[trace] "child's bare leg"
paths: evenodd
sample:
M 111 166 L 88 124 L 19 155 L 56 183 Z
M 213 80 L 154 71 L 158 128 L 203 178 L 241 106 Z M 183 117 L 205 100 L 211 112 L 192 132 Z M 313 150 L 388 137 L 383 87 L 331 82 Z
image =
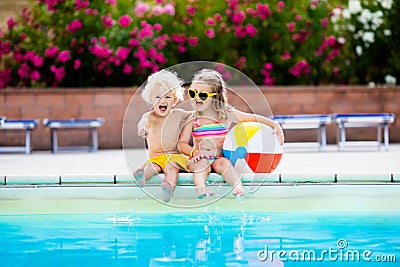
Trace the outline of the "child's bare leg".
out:
M 191 162 L 189 163 L 188 167 L 191 172 L 193 172 L 193 180 L 195 187 L 197 195 L 199 199 L 210 196 L 214 194 L 215 193 L 207 188 L 205 183 L 211 170 L 211 168 L 209 162 L 205 159 L 201 159 L 201 160 L 195 163 Z
M 149 162 L 145 164 L 146 165 L 138 168 L 133 172 L 134 178 L 135 176 L 136 181 L 140 186 L 144 186 L 147 181 L 155 175 L 161 172 L 161 168 L 156 164 Z
M 178 166 L 175 165 L 175 163 L 169 163 L 164 169 L 164 173 L 165 175 L 161 185 L 163 190 L 163 201 L 168 202 L 171 198 L 176 187 L 178 182 L 178 176 L 179 170 Z
M 232 186 L 233 186 L 233 194 L 239 196 L 244 195 L 244 189 L 240 178 L 238 174 L 229 160 L 230 159 L 224 158 L 218 158 L 212 163 L 212 167 L 217 173 L 221 174 L 226 182 Z

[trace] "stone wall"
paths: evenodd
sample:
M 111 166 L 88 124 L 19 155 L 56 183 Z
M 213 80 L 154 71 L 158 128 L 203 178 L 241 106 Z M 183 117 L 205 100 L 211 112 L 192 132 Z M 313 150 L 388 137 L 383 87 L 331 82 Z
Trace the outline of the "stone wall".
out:
M 150 108 L 139 96 L 135 96 L 136 89 L 129 88 L 83 89 L 8 89 L 0 91 L 0 116 L 5 116 L 9 119 L 38 119 L 41 123 L 44 118 L 55 119 L 87 119 L 99 117 L 105 118 L 106 122 L 99 130 L 99 149 L 122 148 L 122 129 L 126 111 L 129 104 L 129 121 L 125 121 L 126 132 L 129 146 L 142 148 L 145 142 L 136 136 L 136 125 L 142 114 Z M 333 86 L 303 87 L 296 86 L 292 87 L 262 87 L 261 91 L 268 103 L 273 114 L 310 114 L 321 113 L 325 114 L 340 113 L 366 113 L 389 112 L 400 116 L 400 87 L 383 87 L 369 88 L 362 86 Z M 50 150 L 50 131 L 41 125 L 32 132 L 32 150 Z M 59 132 L 59 145 L 81 145 L 87 143 L 87 134 L 82 130 L 72 130 Z M 235 88 L 235 92 L 249 103 L 254 111 L 269 109 L 265 101 L 261 99 L 259 94 L 253 92 L 248 88 Z M 0 130 L 0 146 L 24 144 L 24 136 L 14 131 Z M 286 133 L 287 141 L 306 141 L 315 140 L 315 133 L 310 131 L 290 131 Z M 375 138 L 377 131 L 370 129 L 356 129 L 349 132 L 348 139 L 358 140 Z M 390 128 L 390 142 L 400 142 L 400 119 L 397 118 L 394 124 Z M 249 106 L 237 97 L 230 95 L 230 101 L 236 108 L 246 111 L 250 110 Z M 328 143 L 336 143 L 336 125 L 332 124 L 327 129 Z M 263 116 L 270 114 L 264 112 Z

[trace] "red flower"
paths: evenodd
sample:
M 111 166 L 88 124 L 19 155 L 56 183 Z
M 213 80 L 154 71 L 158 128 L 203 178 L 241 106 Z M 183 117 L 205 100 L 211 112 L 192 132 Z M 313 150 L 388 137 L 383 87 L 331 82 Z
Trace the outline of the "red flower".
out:
M 245 27 L 246 32 L 249 36 L 254 37 L 257 33 L 257 28 L 256 28 L 251 24 L 247 24 Z
M 117 52 L 116 50 L 116 55 L 119 59 L 123 61 L 126 60 L 131 50 L 131 49 L 124 47 L 118 47 Z
M 80 20 L 76 19 L 77 20 L 74 20 L 69 24 L 66 26 L 66 29 L 72 33 L 74 33 L 81 29 L 83 25 L 83 24 Z
M 77 11 L 86 7 L 89 5 L 89 1 L 85 0 L 76 0 L 75 3 L 76 9 Z
M 199 40 L 198 37 L 188 37 L 188 44 L 191 46 L 197 46 Z
M 156 54 L 153 58 L 154 60 L 160 64 L 164 64 L 168 61 L 167 60 L 164 55 L 164 54 L 160 52 Z
M 136 39 L 130 39 L 128 43 L 129 46 L 132 47 L 139 47 L 140 44 L 138 40 Z
M 244 20 L 246 16 L 244 11 L 240 11 L 237 13 L 232 15 L 232 22 L 235 24 L 241 24 Z
M 11 69 L 7 69 L 3 71 L 0 71 L 0 88 L 4 88 L 6 87 L 8 83 L 12 81 L 11 73 Z
M 187 51 L 187 48 L 186 47 L 182 45 L 178 45 L 178 51 L 179 53 L 183 53 Z
M 297 77 L 303 74 L 307 75 L 308 74 L 311 72 L 311 66 L 304 60 L 300 60 L 296 65 L 289 70 L 292 75 Z
M 123 67 L 123 70 L 122 70 L 124 74 L 131 74 L 133 72 L 133 68 L 130 64 L 126 63 L 125 63 Z
M 183 23 L 188 25 L 192 23 L 192 19 L 185 17 L 183 17 L 182 20 Z
M 281 60 L 285 61 L 286 60 L 290 59 L 291 58 L 291 54 L 287 51 L 285 51 L 281 57 Z
M 323 18 L 323 20 L 322 18 L 320 22 L 322 26 L 322 27 L 327 28 L 329 23 L 329 22 L 328 18 Z
M 115 0 L 105 0 L 105 3 L 108 4 L 113 5 L 111 6 L 116 6 L 117 5 L 117 1 Z
M 268 71 L 271 71 L 273 68 L 273 63 L 269 62 L 268 62 L 264 64 L 264 69 Z
M 215 26 L 216 24 L 216 23 L 213 18 L 210 18 L 210 17 L 206 19 L 205 24 L 206 25 L 211 26 Z
M 238 38 L 243 38 L 245 37 L 247 33 L 245 29 L 246 28 L 244 28 L 241 26 L 236 26 L 235 28 L 234 26 L 235 32 L 235 36 Z
M 106 14 L 108 15 L 103 15 L 101 18 L 101 20 L 103 24 L 106 28 L 110 28 L 113 24 L 113 22 L 112 18 L 110 14 Z
M 282 1 L 280 1 L 279 0 L 278 5 L 277 11 L 280 12 L 282 11 L 285 5 L 286 4 Z
M 128 15 L 123 15 L 119 20 L 119 22 L 120 26 L 124 28 L 128 27 L 131 23 L 132 22 L 132 18 Z
M 80 59 L 75 59 L 74 62 L 74 66 L 73 67 L 75 70 L 80 68 L 81 64 L 81 63 Z
M 44 58 L 43 58 L 36 54 L 35 53 L 31 59 L 32 62 L 35 67 L 40 67 L 42 66 L 44 62 Z
M 186 40 L 186 38 L 184 34 L 173 34 L 172 37 L 172 41 L 178 43 L 184 43 Z
M 68 50 L 63 50 L 65 51 L 61 51 L 59 54 L 57 59 L 61 62 L 64 63 L 69 60 L 71 59 L 70 51 Z
M 211 39 L 215 37 L 215 33 L 214 29 L 210 28 L 205 30 L 205 35 L 209 38 Z
M 272 14 L 272 12 L 270 10 L 268 5 L 266 4 L 257 3 L 256 5 L 258 13 L 260 14 L 260 18 L 263 20 L 267 19 L 266 18 L 271 16 Z
M 99 40 L 100 44 L 104 45 L 107 41 L 107 37 L 103 36 L 100 36 Z
M 287 27 L 289 31 L 290 32 L 294 32 L 296 25 L 294 22 L 289 22 L 287 25 Z
M 162 29 L 162 25 L 158 23 L 156 23 L 156 25 L 155 23 L 153 27 L 155 31 L 161 31 Z
M 221 14 L 217 13 L 214 15 L 215 20 L 217 21 L 221 21 L 222 19 L 222 18 Z
M 45 56 L 48 57 L 53 58 L 57 56 L 59 52 L 58 47 L 54 46 L 52 47 L 51 47 L 45 50 Z
M 335 46 L 337 42 L 336 41 L 336 37 L 334 36 L 329 36 L 327 40 L 327 44 L 332 47 L 333 47 Z
M 25 79 L 29 74 L 30 70 L 29 66 L 28 66 L 25 61 L 20 67 L 18 70 L 18 74 L 21 79 Z
M 264 84 L 270 86 L 274 85 L 276 80 L 276 78 L 268 76 L 267 75 L 264 79 Z
M 196 11 L 194 7 L 190 5 L 189 4 L 186 8 L 187 13 L 192 16 L 194 16 Z
M 18 22 L 14 20 L 12 16 L 7 20 L 8 29 L 10 29 L 14 26 L 18 24 Z
M 340 73 L 340 69 L 336 68 L 335 67 L 332 71 L 332 72 L 334 76 L 338 76 Z
M 33 70 L 30 75 L 30 79 L 34 81 L 36 81 L 40 79 L 40 74 L 38 70 Z
M 64 67 L 57 68 L 56 66 L 52 65 L 50 68 L 51 72 L 53 72 L 54 73 L 56 82 L 58 82 L 62 81 L 65 76 L 65 71 Z

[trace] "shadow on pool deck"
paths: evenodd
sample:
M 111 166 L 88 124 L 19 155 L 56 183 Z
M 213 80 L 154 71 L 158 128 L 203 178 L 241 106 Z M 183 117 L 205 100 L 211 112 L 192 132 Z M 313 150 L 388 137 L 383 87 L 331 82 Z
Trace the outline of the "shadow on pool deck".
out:
M 129 167 L 133 169 L 144 163 L 147 159 L 147 155 L 145 149 L 133 149 L 128 151 L 120 150 L 100 150 L 96 153 L 92 153 L 83 151 L 79 152 L 66 152 L 54 154 L 48 151 L 34 151 L 31 155 L 6 153 L 0 153 L 0 176 L 15 175 L 40 175 L 101 174 L 130 174 L 127 162 L 129 162 Z M 338 151 L 336 146 L 331 145 L 326 152 L 320 152 L 310 149 L 286 149 L 280 164 L 274 173 L 378 173 L 395 173 L 400 174 L 400 144 L 391 144 L 388 151 L 379 151 L 375 148 L 350 148 L 346 151 Z

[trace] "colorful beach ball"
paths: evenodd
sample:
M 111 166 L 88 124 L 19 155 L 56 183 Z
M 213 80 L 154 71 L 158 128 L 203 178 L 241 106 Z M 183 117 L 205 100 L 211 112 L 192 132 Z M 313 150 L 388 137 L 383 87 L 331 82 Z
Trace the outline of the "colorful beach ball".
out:
M 283 149 L 277 137 L 272 128 L 264 124 L 256 122 L 243 122 L 234 126 L 229 132 L 224 142 L 223 149 L 223 153 L 225 157 L 230 159 L 235 169 L 240 173 L 270 173 L 274 171 L 278 165 L 282 157 Z

